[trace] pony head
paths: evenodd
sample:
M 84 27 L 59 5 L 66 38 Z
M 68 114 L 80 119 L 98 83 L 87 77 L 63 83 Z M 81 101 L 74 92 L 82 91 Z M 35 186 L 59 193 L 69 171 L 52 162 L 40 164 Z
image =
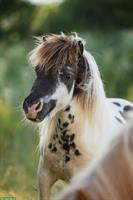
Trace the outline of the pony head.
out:
M 30 57 L 30 61 L 34 67 L 36 75 L 36 79 L 32 87 L 29 95 L 25 99 L 23 104 L 23 108 L 27 118 L 33 121 L 38 122 L 42 121 L 46 116 L 54 116 L 58 112 L 67 106 L 72 100 L 74 98 L 81 95 L 85 89 L 86 84 L 90 81 L 91 77 L 89 66 L 86 58 L 84 54 L 84 42 L 81 38 L 72 35 L 68 36 L 61 34 L 59 35 L 50 35 L 43 37 L 37 39 L 38 43 L 37 47 L 32 51 Z

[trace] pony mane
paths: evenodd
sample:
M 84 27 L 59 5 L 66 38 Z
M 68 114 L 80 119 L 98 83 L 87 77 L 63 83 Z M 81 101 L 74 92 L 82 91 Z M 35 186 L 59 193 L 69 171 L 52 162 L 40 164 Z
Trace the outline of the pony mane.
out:
M 100 74 L 99 70 L 94 58 L 93 57 L 89 52 L 85 50 L 84 53 L 85 63 L 83 63 L 87 66 L 84 68 L 88 69 L 89 67 L 89 72 L 86 69 L 86 77 L 82 92 L 78 95 L 76 97 L 80 104 L 83 109 L 84 113 L 86 113 L 90 116 L 89 120 L 91 121 L 92 120 L 95 125 L 96 120 L 97 121 L 102 125 L 101 120 L 103 120 L 102 117 L 103 115 L 103 119 L 107 113 L 106 100 L 106 96 Z M 104 109 L 103 107 L 104 104 Z M 88 72 L 89 74 L 88 76 Z M 102 115 L 101 114 L 102 112 Z
M 29 59 L 30 63 L 34 66 L 39 66 L 39 69 L 47 71 L 51 69 L 57 70 L 59 68 L 67 64 L 69 64 L 71 65 L 77 61 L 78 61 L 79 57 L 81 53 L 80 45 L 79 44 L 79 40 L 80 42 L 82 41 L 83 43 L 82 39 L 76 36 L 72 35 L 68 36 L 62 33 L 58 35 L 54 34 L 36 38 L 37 42 L 37 47 L 30 53 L 30 57 Z

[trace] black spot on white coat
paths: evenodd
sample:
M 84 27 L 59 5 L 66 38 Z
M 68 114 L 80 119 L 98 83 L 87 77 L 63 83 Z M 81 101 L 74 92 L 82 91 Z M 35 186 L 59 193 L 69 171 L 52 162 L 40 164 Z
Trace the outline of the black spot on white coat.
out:
M 68 122 L 64 122 L 63 125 L 64 129 L 65 128 L 70 124 Z
M 75 137 L 75 134 L 71 134 L 73 135 L 70 135 L 70 141 L 73 141 Z
M 126 112 L 133 110 L 133 107 L 129 105 L 125 105 L 127 106 L 124 106 L 124 111 L 128 111 Z
M 123 112 L 121 111 L 119 111 L 120 115 L 123 117 L 125 117 Z
M 70 107 L 71 109 L 70 104 L 65 110 L 66 112 L 70 111 Z
M 65 136 L 62 135 L 61 138 L 62 141 L 68 142 L 69 140 L 69 138 Z
M 71 145 L 70 146 L 74 149 L 76 148 L 76 146 L 74 142 L 73 142 L 69 144 Z
M 62 144 L 61 140 L 60 139 L 59 141 L 58 141 L 61 146 Z
M 64 143 L 63 145 L 63 149 L 67 151 L 71 150 L 70 149 L 70 147 L 69 143 Z
M 51 151 L 54 152 L 58 151 L 56 150 L 58 149 L 54 146 Z
M 81 154 L 77 148 L 75 151 L 75 155 L 77 156 L 81 155 Z
M 66 155 L 65 157 L 65 161 L 66 163 L 70 161 L 70 157 Z
M 115 116 L 116 120 L 120 123 L 123 124 L 122 120 L 117 117 L 118 116 Z
M 58 123 L 61 124 L 61 120 L 62 119 L 58 118 Z
M 51 142 L 48 146 L 49 150 L 50 149 L 52 148 L 52 144 Z
M 122 105 L 120 103 L 116 102 L 112 102 L 114 105 L 115 103 L 115 105 L 120 107 Z
M 64 135 L 66 135 L 67 131 L 68 130 L 65 130 L 61 133 Z
M 72 124 L 74 121 L 74 115 L 73 115 L 70 113 L 69 112 L 68 118 Z

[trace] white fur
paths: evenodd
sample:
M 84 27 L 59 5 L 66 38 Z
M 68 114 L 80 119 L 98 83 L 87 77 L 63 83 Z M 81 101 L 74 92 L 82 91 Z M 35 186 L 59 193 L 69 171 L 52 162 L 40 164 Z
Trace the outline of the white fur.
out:
M 58 85 L 57 86 L 56 90 L 50 98 L 50 100 L 57 100 L 56 106 L 55 109 L 51 113 L 50 117 L 56 116 L 55 115 L 56 113 L 61 110 L 66 106 L 68 105 L 72 98 L 74 87 L 74 82 L 72 88 L 70 92 L 68 92 L 68 90 L 64 83 L 63 83 L 59 81 Z

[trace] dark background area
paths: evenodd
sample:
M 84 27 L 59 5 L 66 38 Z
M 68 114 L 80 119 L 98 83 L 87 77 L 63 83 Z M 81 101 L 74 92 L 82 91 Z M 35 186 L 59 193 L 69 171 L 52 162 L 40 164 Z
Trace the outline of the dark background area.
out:
M 100 69 L 106 92 L 108 97 L 118 97 L 127 99 L 133 102 L 133 1 L 129 0 L 95 0 L 91 1 L 85 0 L 65 0 L 61 3 L 56 3 L 36 5 L 28 1 L 12 0 L 0 0 L 0 196 L 17 196 L 17 200 L 34 200 L 36 195 L 36 172 L 38 157 L 38 133 L 36 125 L 27 122 L 23 120 L 22 107 L 23 98 L 27 95 L 35 76 L 33 70 L 28 63 L 28 54 L 35 46 L 33 36 L 43 35 L 51 33 L 59 33 L 62 31 L 66 33 L 76 32 L 86 40 L 86 49 L 92 53 L 96 60 Z M 54 191 L 56 194 L 57 187 Z

